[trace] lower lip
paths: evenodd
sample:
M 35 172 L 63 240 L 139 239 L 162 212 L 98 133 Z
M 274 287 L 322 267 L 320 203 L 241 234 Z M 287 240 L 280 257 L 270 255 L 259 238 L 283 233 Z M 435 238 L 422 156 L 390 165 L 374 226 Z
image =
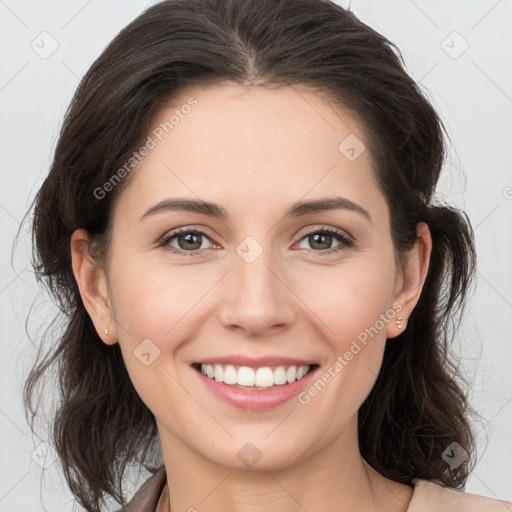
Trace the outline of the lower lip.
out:
M 200 372 L 194 369 L 202 381 L 213 394 L 225 402 L 235 407 L 242 409 L 256 411 L 262 411 L 278 407 L 291 399 L 300 393 L 310 382 L 319 366 L 317 366 L 309 371 L 307 375 L 301 379 L 290 384 L 281 385 L 277 388 L 266 390 L 246 390 L 234 387 L 217 381 L 204 375 Z

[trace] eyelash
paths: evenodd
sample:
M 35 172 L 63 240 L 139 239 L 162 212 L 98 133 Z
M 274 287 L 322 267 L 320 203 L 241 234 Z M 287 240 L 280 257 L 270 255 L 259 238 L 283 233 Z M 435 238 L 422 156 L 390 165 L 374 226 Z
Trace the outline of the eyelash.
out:
M 336 246 L 332 248 L 324 250 L 307 249 L 315 253 L 331 254 L 343 249 L 353 247 L 355 242 L 341 231 L 334 228 L 313 228 L 313 229 L 306 231 L 299 240 L 300 243 L 305 238 L 313 234 L 326 234 L 333 235 L 340 243 Z M 204 236 L 209 239 L 209 236 L 204 231 L 197 229 L 189 229 L 181 228 L 166 235 L 160 240 L 159 245 L 161 247 L 167 247 L 172 253 L 190 256 L 196 255 L 205 250 L 204 249 L 200 249 L 192 251 L 178 250 L 169 246 L 171 240 L 183 234 L 199 234 Z

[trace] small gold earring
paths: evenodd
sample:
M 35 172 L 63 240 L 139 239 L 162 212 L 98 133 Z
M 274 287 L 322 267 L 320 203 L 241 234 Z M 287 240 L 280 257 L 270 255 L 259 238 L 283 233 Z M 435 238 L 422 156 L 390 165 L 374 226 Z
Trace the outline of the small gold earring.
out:
M 104 331 L 105 335 L 108 335 L 108 330 L 106 327 Z
M 398 329 L 401 329 L 402 327 L 402 321 L 403 321 L 402 317 L 400 317 L 396 319 L 396 324 Z

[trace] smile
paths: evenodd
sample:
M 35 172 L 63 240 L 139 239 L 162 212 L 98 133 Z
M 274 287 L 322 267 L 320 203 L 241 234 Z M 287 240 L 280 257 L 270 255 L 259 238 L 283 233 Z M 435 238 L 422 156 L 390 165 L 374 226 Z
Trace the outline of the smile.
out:
M 271 389 L 300 380 L 310 372 L 311 365 L 296 365 L 271 367 L 267 366 L 258 368 L 254 368 L 247 366 L 238 366 L 230 364 L 201 364 L 200 369 L 201 373 L 209 378 L 222 383 L 245 389 L 252 389 L 256 390 Z
M 294 398 L 311 382 L 319 367 L 319 364 L 282 364 L 275 366 L 251 366 L 231 364 L 227 362 L 211 362 L 207 363 L 193 363 L 192 367 L 205 387 L 214 397 L 231 406 L 241 409 L 259 412 L 275 408 Z

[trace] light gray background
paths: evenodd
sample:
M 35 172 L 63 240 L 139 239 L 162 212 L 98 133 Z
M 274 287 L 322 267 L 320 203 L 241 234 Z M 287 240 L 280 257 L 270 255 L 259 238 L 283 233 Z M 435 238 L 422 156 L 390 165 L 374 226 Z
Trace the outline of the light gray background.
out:
M 479 258 L 476 290 L 454 351 L 463 357 L 463 370 L 472 383 L 471 402 L 484 419 L 479 426 L 479 462 L 466 487 L 467 491 L 512 501 L 512 339 L 512 171 L 512 50 L 511 46 L 512 0 L 451 1 L 439 0 L 354 0 L 339 2 L 398 45 L 404 55 L 409 73 L 429 91 L 429 95 L 449 130 L 453 144 L 440 189 L 444 198 L 467 211 L 475 228 Z M 0 305 L 2 334 L 0 428 L 0 512 L 72 510 L 71 495 L 55 462 L 43 472 L 41 466 L 53 461 L 51 450 L 30 432 L 23 415 L 21 400 L 22 383 L 35 351 L 25 332 L 24 321 L 31 303 L 36 299 L 35 325 L 52 314 L 44 294 L 38 292 L 28 260 L 28 245 L 25 235 L 12 267 L 10 259 L 11 244 L 22 217 L 48 169 L 63 114 L 82 75 L 116 33 L 154 1 L 55 0 L 50 2 L 0 0 L 0 104 L 2 115 L 0 145 L 1 162 L 0 215 L 2 234 L 0 245 Z M 55 44 L 59 45 L 51 55 L 47 55 Z M 142 481 L 133 481 L 135 489 Z

